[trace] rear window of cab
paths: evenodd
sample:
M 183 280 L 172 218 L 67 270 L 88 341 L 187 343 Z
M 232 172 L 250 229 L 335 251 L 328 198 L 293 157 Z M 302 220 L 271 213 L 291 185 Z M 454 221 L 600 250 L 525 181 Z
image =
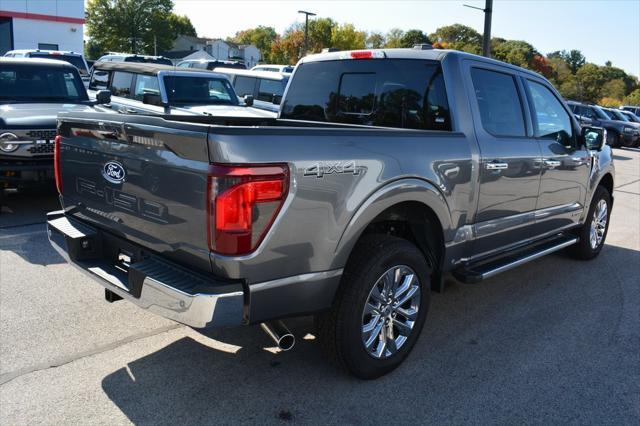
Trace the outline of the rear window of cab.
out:
M 366 125 L 385 127 L 451 131 L 451 120 L 442 71 L 439 62 L 408 59 L 372 59 L 370 60 L 341 60 L 304 63 L 299 66 L 289 88 L 282 107 L 281 118 Z

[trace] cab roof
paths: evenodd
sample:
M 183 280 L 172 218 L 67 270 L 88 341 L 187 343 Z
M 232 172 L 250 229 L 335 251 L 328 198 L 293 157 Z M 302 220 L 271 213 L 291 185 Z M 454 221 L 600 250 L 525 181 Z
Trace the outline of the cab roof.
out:
M 456 56 L 462 59 L 467 58 L 479 61 L 510 68 L 515 70 L 533 75 L 537 77 L 542 77 L 538 73 L 524 68 L 493 59 L 461 51 L 429 48 L 425 48 L 422 44 L 412 48 L 369 49 L 343 51 L 325 52 L 304 57 L 297 64 L 325 61 L 346 60 L 359 60 L 351 55 L 358 55 L 367 52 L 371 52 L 371 59 L 419 59 L 437 61 L 442 61 L 447 57 Z

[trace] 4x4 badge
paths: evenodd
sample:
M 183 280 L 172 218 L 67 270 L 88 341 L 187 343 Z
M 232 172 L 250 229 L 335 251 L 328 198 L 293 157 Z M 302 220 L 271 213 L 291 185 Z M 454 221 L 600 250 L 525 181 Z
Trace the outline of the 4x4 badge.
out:
M 104 164 L 102 174 L 105 180 L 109 182 L 117 184 L 123 182 L 126 175 L 124 167 L 119 163 L 115 161 L 110 161 Z

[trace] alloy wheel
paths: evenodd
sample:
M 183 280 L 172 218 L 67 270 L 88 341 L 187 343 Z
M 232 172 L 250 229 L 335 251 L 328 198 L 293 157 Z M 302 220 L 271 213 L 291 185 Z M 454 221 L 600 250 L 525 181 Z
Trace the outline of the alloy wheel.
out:
M 590 233 L 590 237 L 589 239 L 591 248 L 594 250 L 602 243 L 606 229 L 607 222 L 608 218 L 608 209 L 606 200 L 601 199 L 596 206 L 593 216 L 591 224 Z
M 373 286 L 366 300 L 362 316 L 362 342 L 368 354 L 375 358 L 380 359 L 391 357 L 404 345 L 413 331 L 417 319 L 421 296 L 418 276 L 413 269 L 405 265 L 398 265 L 389 269 L 380 276 Z

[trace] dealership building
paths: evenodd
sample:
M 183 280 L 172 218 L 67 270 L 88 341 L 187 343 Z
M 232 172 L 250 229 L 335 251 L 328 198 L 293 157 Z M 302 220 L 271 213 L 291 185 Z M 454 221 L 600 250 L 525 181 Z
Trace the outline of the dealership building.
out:
M 83 52 L 83 32 L 85 19 L 84 6 L 84 0 L 0 0 L 0 56 L 10 50 L 21 49 L 63 50 L 68 51 Z

